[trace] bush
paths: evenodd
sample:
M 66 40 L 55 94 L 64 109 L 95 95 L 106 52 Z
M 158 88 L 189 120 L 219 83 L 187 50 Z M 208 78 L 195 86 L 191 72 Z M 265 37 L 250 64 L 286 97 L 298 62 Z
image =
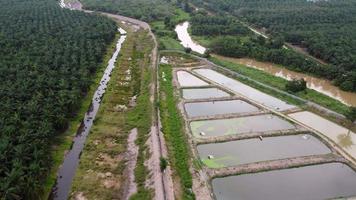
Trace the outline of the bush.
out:
M 307 88 L 306 83 L 307 82 L 303 79 L 296 80 L 298 79 L 293 79 L 292 81 L 288 81 L 288 82 L 285 87 L 286 87 L 287 92 L 288 91 L 295 92 L 303 91 Z
M 187 53 L 191 53 L 192 49 L 188 47 L 189 48 L 185 48 L 185 52 Z
M 165 170 L 168 165 L 168 161 L 163 157 L 160 157 L 160 168 L 162 172 Z
M 356 107 L 350 107 L 350 108 L 347 114 L 346 115 L 347 118 L 352 121 L 352 122 L 356 120 Z

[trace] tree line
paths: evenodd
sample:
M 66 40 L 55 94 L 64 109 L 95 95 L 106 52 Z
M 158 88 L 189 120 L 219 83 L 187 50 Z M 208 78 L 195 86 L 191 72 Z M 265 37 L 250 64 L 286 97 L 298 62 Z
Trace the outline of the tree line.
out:
M 39 199 L 44 180 L 48 174 L 52 160 L 50 152 L 53 138 L 65 130 L 68 125 L 68 119 L 75 114 L 79 107 L 80 101 L 86 93 L 92 81 L 91 79 L 99 66 L 106 51 L 107 46 L 113 41 L 116 33 L 116 23 L 106 18 L 60 8 L 57 1 L 51 0 L 1 0 L 0 5 L 0 130 L 0 199 Z
M 318 72 L 320 66 L 316 65 L 315 69 L 305 66 L 295 66 L 297 71 L 301 68 L 307 73 L 312 73 L 331 80 L 341 89 L 356 92 L 356 51 L 356 2 L 351 0 L 339 1 L 324 1 L 286 0 L 287 1 L 276 0 L 191 0 L 197 4 L 203 5 L 208 9 L 215 12 L 217 16 L 232 15 L 238 19 L 246 22 L 264 30 L 273 37 L 281 37 L 284 42 L 288 42 L 306 49 L 312 55 L 327 62 L 329 64 L 322 67 L 323 70 L 329 70 L 325 72 Z

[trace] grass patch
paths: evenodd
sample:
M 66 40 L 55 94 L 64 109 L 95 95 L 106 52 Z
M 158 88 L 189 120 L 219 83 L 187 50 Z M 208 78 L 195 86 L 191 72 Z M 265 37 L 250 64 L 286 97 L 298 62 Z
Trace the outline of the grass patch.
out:
M 192 177 L 189 168 L 190 157 L 189 147 L 186 136 L 183 129 L 183 120 L 176 106 L 178 101 L 176 96 L 174 94 L 174 90 L 172 82 L 172 69 L 170 65 L 160 65 L 159 71 L 160 77 L 159 76 L 160 86 L 160 103 L 159 103 L 161 119 L 163 131 L 167 144 L 169 148 L 170 156 L 170 162 L 175 172 L 180 181 L 183 191 L 182 197 L 178 199 L 195 199 L 195 197 L 191 190 L 192 188 Z M 161 79 L 164 72 L 166 80 Z
M 95 75 L 93 75 L 92 80 L 93 80 L 89 89 L 85 97 L 81 100 L 80 107 L 76 114 L 69 120 L 68 129 L 64 133 L 56 135 L 53 141 L 53 147 L 51 152 L 52 160 L 52 164 L 51 169 L 49 175 L 44 182 L 44 187 L 43 191 L 44 191 L 41 199 L 48 199 L 52 189 L 56 181 L 57 175 L 58 170 L 64 159 L 65 152 L 70 148 L 72 144 L 72 140 L 83 119 L 85 114 L 90 106 L 92 98 L 97 88 L 106 68 L 107 64 L 116 48 L 116 43 L 120 36 L 118 33 L 115 38 L 111 44 L 108 48 L 102 63 L 98 69 Z
M 147 158 L 147 149 L 145 145 L 151 125 L 151 108 L 149 98 L 149 84 L 152 79 L 152 68 L 149 67 L 149 56 L 153 44 L 149 35 L 142 30 L 134 33 L 129 29 L 127 38 L 123 45 L 116 67 L 113 71 L 106 93 L 97 115 L 95 122 L 87 139 L 75 177 L 72 186 L 71 197 L 73 200 L 78 192 L 82 192 L 84 196 L 93 199 L 120 199 L 122 196 L 122 185 L 127 177 L 127 175 L 123 174 L 125 167 L 125 161 L 124 157 L 127 147 L 127 138 L 131 129 L 138 128 L 138 133 L 136 143 L 139 147 L 137 163 L 135 170 L 135 181 L 138 187 L 138 193 L 131 198 L 134 199 L 152 199 L 152 191 L 147 189 L 144 184 L 147 178 L 148 171 L 144 165 L 144 162 Z M 129 107 L 129 100 L 136 95 L 137 96 L 136 107 Z M 125 110 L 117 109 L 118 105 L 124 105 L 129 108 Z M 128 74 L 131 74 L 131 80 L 127 80 Z
M 211 56 L 210 60 L 218 65 L 219 65 L 243 75 L 247 76 L 257 81 L 271 86 L 286 92 L 285 86 L 288 81 L 284 79 L 267 73 L 257 69 L 252 68 L 239 64 L 227 61 L 222 60 Z M 293 94 L 302 98 L 316 103 L 334 111 L 344 115 L 348 113 L 349 107 L 339 101 L 311 89 L 307 89 L 306 91 L 299 92 Z M 292 103 L 294 101 L 287 97 L 288 102 Z M 277 92 L 266 92 L 273 95 Z M 259 86 L 253 86 L 260 88 L 264 91 L 264 89 Z

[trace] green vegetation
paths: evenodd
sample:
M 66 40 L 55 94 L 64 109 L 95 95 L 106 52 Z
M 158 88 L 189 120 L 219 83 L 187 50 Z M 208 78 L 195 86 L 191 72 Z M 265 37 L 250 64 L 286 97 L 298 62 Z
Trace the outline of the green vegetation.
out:
M 298 79 L 300 80 L 294 79 L 290 81 L 289 80 L 285 87 L 287 91 L 295 93 L 298 92 L 306 90 L 307 87 L 306 82 L 304 79 Z
M 168 166 L 168 162 L 166 158 L 162 157 L 160 157 L 160 168 L 163 173 L 164 171 L 167 167 Z
M 251 78 L 262 83 L 266 84 L 281 90 L 285 90 L 285 85 L 289 82 L 284 79 L 267 73 L 257 69 L 252 68 L 239 64 L 233 63 L 228 61 L 224 61 L 215 57 L 210 58 L 210 60 L 215 63 L 226 68 L 234 71 Z M 350 112 L 350 108 L 337 100 L 331 98 L 314 90 L 310 89 L 306 89 L 305 91 L 295 93 L 294 95 L 298 96 L 307 100 L 314 102 L 332 110 L 339 113 L 346 115 Z M 300 102 L 296 102 L 290 98 L 286 98 L 282 97 L 282 99 L 286 100 L 291 103 L 295 102 L 296 103 L 300 104 Z M 270 94 L 276 96 L 276 92 L 271 91 Z M 266 92 L 265 89 L 261 88 L 262 91 Z M 252 83 L 254 85 L 256 85 Z
M 151 124 L 152 107 L 149 100 L 149 85 L 152 79 L 152 73 L 149 64 L 149 54 L 152 49 L 152 41 L 147 32 L 141 31 L 133 33 L 127 27 L 128 35 L 120 54 L 121 56 L 118 61 L 112 75 L 104 98 L 91 131 L 87 139 L 86 144 L 81 157 L 80 164 L 75 176 L 72 188 L 72 199 L 81 191 L 85 197 L 100 199 L 116 199 L 122 197 L 122 184 L 127 177 L 124 173 L 125 163 L 128 158 L 124 157 L 127 147 L 127 137 L 129 133 L 133 128 L 137 128 L 138 133 L 136 141 L 135 141 L 139 148 L 138 160 L 135 170 L 135 180 L 138 186 L 138 193 L 133 196 L 132 199 L 152 199 L 152 192 L 145 188 L 145 182 L 147 178 L 148 172 L 144 164 L 148 154 L 145 143 L 147 139 Z M 133 96 L 137 96 L 136 105 L 135 107 L 130 106 L 129 102 Z M 120 109 L 120 105 L 125 105 L 128 109 Z M 126 79 L 131 75 L 131 80 Z M 109 176 L 105 175 L 109 172 Z
M 202 5 L 219 16 L 231 15 L 242 21 L 255 25 L 263 31 L 267 30 L 268 33 L 282 42 L 288 42 L 306 49 L 312 55 L 326 61 L 331 65 L 321 65 L 309 59 L 307 60 L 300 55 L 296 56 L 294 51 L 283 49 L 275 49 L 271 51 L 269 56 L 258 57 L 261 53 L 260 48 L 252 49 L 247 46 L 243 43 L 236 44 L 234 48 L 230 47 L 233 51 L 241 47 L 247 47 L 247 50 L 252 51 L 248 56 L 262 60 L 266 60 L 274 62 L 278 64 L 282 64 L 295 70 L 309 73 L 323 77 L 331 80 L 343 90 L 356 91 L 356 73 L 355 69 L 356 61 L 356 28 L 355 24 L 356 14 L 356 4 L 354 0 L 336 1 L 323 1 L 291 0 L 281 1 L 277 0 L 261 1 L 254 0 L 250 1 L 240 0 L 191 0 L 197 5 Z M 264 48 L 262 52 L 267 52 Z
M 101 11 L 118 14 L 131 17 L 145 21 L 149 21 L 148 22 L 159 19 L 163 19 L 166 16 L 170 15 L 175 10 L 169 5 L 171 4 L 169 0 L 82 0 L 84 8 L 91 10 L 96 10 Z
M 0 164 L 0 198 L 7 199 L 21 198 L 26 199 L 39 199 L 43 192 L 43 183 L 49 174 L 50 169 L 61 157 L 52 158 L 50 152 L 53 140 L 67 129 L 69 120 L 75 116 L 83 102 L 81 100 L 88 91 L 96 72 L 102 61 L 108 45 L 113 41 L 116 31 L 115 23 L 103 17 L 61 9 L 56 1 L 32 0 L 5 0 L 0 2 L 0 79 L 2 83 L 0 87 L 1 100 L 0 125 Z
M 151 23 L 152 29 L 152 30 L 155 34 L 158 40 L 159 44 L 159 50 L 168 49 L 184 50 L 183 46 L 182 46 L 178 40 L 176 32 L 174 30 L 175 26 L 180 23 L 189 19 L 189 14 L 185 12 L 182 9 L 176 8 L 173 15 L 167 16 L 162 20 L 157 20 Z
M 189 172 L 190 158 L 189 145 L 188 145 L 186 136 L 184 132 L 183 125 L 183 120 L 176 106 L 178 101 L 176 96 L 174 94 L 174 90 L 172 82 L 172 69 L 170 65 L 160 65 L 159 73 L 160 75 L 159 79 L 160 83 L 160 104 L 159 102 L 161 120 L 163 128 L 163 132 L 169 149 L 170 157 L 170 161 L 171 165 L 176 173 L 175 175 L 180 181 L 183 191 L 182 197 L 179 197 L 179 199 L 195 199 L 194 195 L 191 190 L 192 188 L 192 177 L 190 171 Z M 162 78 L 164 73 L 165 80 Z

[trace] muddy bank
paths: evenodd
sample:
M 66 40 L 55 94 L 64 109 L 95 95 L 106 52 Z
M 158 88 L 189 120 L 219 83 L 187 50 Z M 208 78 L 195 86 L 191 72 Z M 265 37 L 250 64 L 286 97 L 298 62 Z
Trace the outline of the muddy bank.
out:
M 315 77 L 305 74 L 297 72 L 292 71 L 274 64 L 273 63 L 256 61 L 256 60 L 248 58 L 243 58 L 239 59 L 227 57 L 217 55 L 213 55 L 218 59 L 244 65 L 253 68 L 261 70 L 275 76 L 283 78 L 287 80 L 298 79 L 302 78 L 306 80 L 308 88 L 315 90 L 330 97 L 340 101 L 348 105 L 356 106 L 356 93 L 348 92 L 340 90 L 339 88 L 333 85 L 331 81 L 324 79 Z
M 58 172 L 56 184 L 53 189 L 50 199 L 63 200 L 68 198 L 69 193 L 74 176 L 79 163 L 80 157 L 82 151 L 87 137 L 89 133 L 95 119 L 97 113 L 101 104 L 102 99 L 104 95 L 108 84 L 110 80 L 111 73 L 115 67 L 115 63 L 116 61 L 122 46 L 127 36 L 121 36 L 117 42 L 116 49 L 108 63 L 107 67 L 104 72 L 103 76 L 100 81 L 99 85 L 93 96 L 91 105 L 84 117 L 82 124 L 78 129 L 76 136 L 74 137 L 72 146 L 68 153 L 66 154 L 63 162 Z

